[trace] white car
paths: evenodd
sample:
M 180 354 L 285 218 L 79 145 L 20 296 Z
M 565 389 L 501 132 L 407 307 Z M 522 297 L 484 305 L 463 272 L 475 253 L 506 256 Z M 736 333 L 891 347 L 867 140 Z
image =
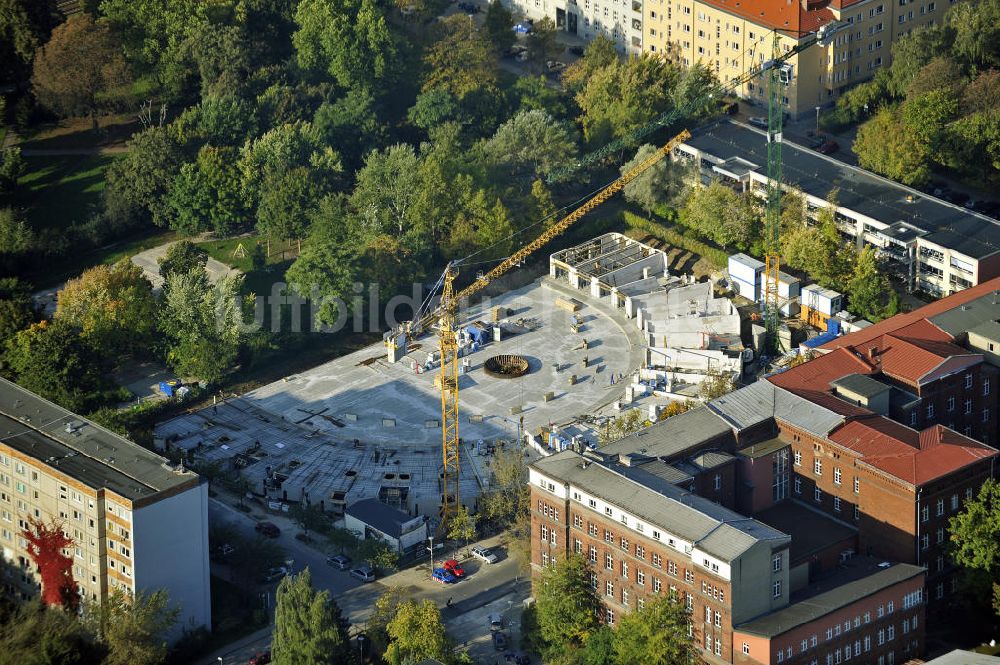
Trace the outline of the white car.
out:
M 491 564 L 496 563 L 499 559 L 496 554 L 489 549 L 480 546 L 476 546 L 471 549 L 472 556 L 486 563 Z

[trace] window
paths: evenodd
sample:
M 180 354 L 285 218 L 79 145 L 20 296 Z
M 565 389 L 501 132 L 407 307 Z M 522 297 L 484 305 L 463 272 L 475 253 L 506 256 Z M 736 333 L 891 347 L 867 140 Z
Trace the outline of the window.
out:
M 580 554 L 582 551 L 582 542 L 578 539 L 574 539 L 574 549 L 575 553 Z
M 815 460 L 814 463 L 814 474 L 817 475 L 822 475 L 822 461 L 820 460 Z
M 630 547 L 629 541 L 625 538 L 621 538 L 620 543 L 621 549 L 624 551 L 628 551 Z
M 894 602 L 890 600 L 887 604 L 887 614 L 892 614 L 894 611 Z
M 926 551 L 929 547 L 929 537 L 926 533 L 921 536 L 921 549 Z
M 965 497 L 967 501 L 972 500 L 973 496 L 973 490 L 970 486 L 970 488 L 967 488 L 965 493 Z
M 982 394 L 987 397 L 990 393 L 990 380 L 987 376 L 983 381 L 983 390 Z
M 588 502 L 589 507 L 596 510 L 597 506 L 597 503 L 595 499 L 589 499 Z
M 883 629 L 879 629 L 878 632 L 878 637 L 877 644 L 880 646 L 884 644 L 885 642 L 885 630 Z
M 659 568 L 662 564 L 662 560 L 661 556 L 657 553 L 653 552 L 651 555 L 651 562 L 653 566 Z M 670 564 L 671 568 L 675 569 L 675 565 L 672 561 Z
M 613 543 L 614 541 L 614 537 L 611 531 L 606 529 L 604 531 L 604 539 L 606 542 Z
M 814 499 L 817 503 L 822 501 L 822 492 L 818 487 L 814 489 Z
M 917 415 L 916 411 L 914 411 L 910 413 L 910 426 L 916 426 L 917 424 Z
M 964 399 L 964 414 L 971 414 L 973 409 L 973 403 L 972 399 Z
M 606 552 L 605 557 L 605 569 L 612 570 L 614 566 L 612 555 Z
M 836 485 L 840 485 L 842 480 L 842 473 L 840 468 L 834 468 L 834 482 Z
M 801 466 L 801 452 L 799 451 L 795 451 L 794 454 L 794 465 L 797 466 Z
M 677 567 L 676 563 L 672 561 L 668 561 L 668 574 L 675 577 L 677 576 Z
M 748 643 L 744 642 L 742 644 L 742 650 L 743 654 L 748 655 L 749 655 L 750 651 L 750 647 Z
M 614 614 L 612 608 L 606 608 L 606 614 L 605 618 L 607 625 L 612 626 L 614 625 Z
M 841 511 L 841 501 L 840 497 L 834 497 L 833 502 L 834 509 L 837 513 Z
M 941 517 L 944 513 L 945 503 L 943 498 L 939 498 L 936 502 L 936 516 Z
M 714 490 L 717 491 L 721 490 L 721 475 L 717 473 L 714 477 Z
M 582 519 L 583 518 L 578 515 L 574 515 L 573 520 L 573 526 L 577 528 L 582 528 Z
M 988 422 L 989 420 L 989 409 L 987 408 L 988 409 L 983 409 L 982 414 L 982 419 L 981 417 L 982 422 Z
M 951 496 L 951 510 L 954 511 L 958 510 L 959 506 L 959 498 L 957 493 Z
M 714 615 L 714 623 L 715 627 L 720 628 L 721 628 L 721 613 L 715 610 Z
M 965 382 L 964 387 L 967 389 L 972 388 L 973 384 L 973 376 L 971 373 L 967 373 L 964 378 Z
M 658 578 L 654 578 L 653 583 L 653 592 L 655 593 L 659 593 L 662 587 L 661 580 Z
M 645 573 L 641 569 L 637 569 L 636 574 L 636 583 L 641 586 L 644 586 L 645 580 Z
M 808 640 L 804 639 L 801 641 L 800 648 L 800 652 L 805 652 L 808 648 Z
M 598 530 L 596 524 L 590 523 L 588 523 L 588 534 L 595 537 L 598 535 Z
M 652 535 L 654 540 L 661 540 L 661 534 L 659 531 L 653 530 Z
M 780 553 L 773 555 L 772 563 L 772 568 L 774 572 L 781 571 L 782 567 L 782 556 Z
M 933 418 L 934 416 L 935 409 L 934 408 L 934 404 L 928 404 L 926 408 L 926 414 L 927 418 Z
M 921 522 L 924 523 L 928 522 L 929 518 L 929 507 L 925 505 L 921 509 Z
M 938 528 L 936 532 L 936 543 L 941 545 L 944 541 L 944 528 Z
M 621 564 L 621 575 L 623 579 L 628 579 L 628 564 L 626 561 L 622 561 Z
M 610 507 L 605 507 L 605 512 L 607 516 L 613 516 L 613 509 Z
M 781 585 L 781 580 L 776 580 L 773 584 L 773 598 L 777 598 L 781 597 L 782 592 Z
M 590 563 L 597 563 L 597 548 L 594 546 L 589 546 L 589 559 Z
M 859 507 L 858 505 L 855 505 L 853 509 L 853 519 L 855 520 L 859 520 L 860 516 L 860 512 Z
M 708 606 L 706 604 L 705 609 L 705 620 L 706 624 L 710 624 L 712 620 L 712 609 Z
M 684 577 L 685 582 L 689 583 L 693 583 L 694 581 L 694 573 L 690 570 L 685 570 Z
M 606 596 L 610 597 L 614 597 L 614 585 L 612 581 L 608 580 L 606 583 Z
M 797 494 L 801 494 L 801 479 L 797 477 L 794 480 L 794 492 Z
M 720 639 L 716 638 L 715 641 L 715 648 L 714 652 L 716 656 L 721 656 L 721 652 L 722 648 Z
M 635 547 L 635 556 L 640 559 L 644 559 L 645 550 L 642 545 L 637 544 Z
M 621 594 L 621 599 L 622 605 L 627 606 L 629 605 L 629 594 L 628 589 L 623 587 Z

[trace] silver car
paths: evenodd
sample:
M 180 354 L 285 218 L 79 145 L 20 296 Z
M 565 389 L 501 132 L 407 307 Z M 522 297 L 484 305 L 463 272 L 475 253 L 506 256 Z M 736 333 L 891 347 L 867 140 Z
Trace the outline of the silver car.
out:
M 375 581 L 376 577 L 374 572 L 370 566 L 366 565 L 362 565 L 351 570 L 350 575 L 366 583 Z
M 471 549 L 472 556 L 486 563 L 491 564 L 496 563 L 499 559 L 498 557 L 491 549 L 479 546 L 476 546 Z

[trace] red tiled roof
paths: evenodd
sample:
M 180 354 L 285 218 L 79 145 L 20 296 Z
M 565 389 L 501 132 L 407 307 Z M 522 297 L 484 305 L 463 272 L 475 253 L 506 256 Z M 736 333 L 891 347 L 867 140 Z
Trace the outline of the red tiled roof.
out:
M 997 450 L 955 432 L 941 425 L 936 425 L 918 432 L 882 416 L 871 416 L 852 420 L 843 425 L 829 435 L 830 440 L 857 452 L 865 463 L 913 485 L 921 485 L 980 460 L 1000 454 Z
M 839 414 L 850 417 L 870 414 L 868 410 L 840 399 L 832 394 L 830 383 L 849 374 L 871 374 L 876 371 L 870 364 L 851 351 L 843 348 L 813 359 L 779 374 L 773 375 L 767 379 L 774 384 Z
M 932 317 L 960 306 L 1000 288 L 1000 277 L 998 277 L 921 307 L 911 312 L 897 315 L 862 330 L 839 337 L 819 347 L 827 350 L 845 346 L 857 346 L 874 339 L 884 334 L 893 332 L 926 318 Z
M 830 9 L 828 0 L 805 3 L 798 0 L 705 0 L 706 3 L 744 18 L 758 25 L 791 33 L 794 38 L 816 30 L 821 26 L 834 20 L 834 12 Z M 766 47 L 770 49 L 770 42 Z
M 921 319 L 917 321 L 874 339 L 868 340 L 853 347 L 856 351 L 877 364 L 878 369 L 886 375 L 915 387 L 922 378 L 951 357 L 973 355 L 966 349 L 952 342 L 953 337 L 926 319 Z M 871 353 L 874 348 L 877 355 L 872 357 Z

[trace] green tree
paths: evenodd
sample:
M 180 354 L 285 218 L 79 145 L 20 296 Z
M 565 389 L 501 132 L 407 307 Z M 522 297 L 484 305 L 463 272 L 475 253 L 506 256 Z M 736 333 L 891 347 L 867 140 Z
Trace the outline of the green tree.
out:
M 93 643 L 92 637 L 73 614 L 58 608 L 49 607 L 36 600 L 22 603 L 13 615 L 0 624 L 0 651 L 5 661 L 22 665 L 99 665 L 105 661 L 103 649 Z
M 550 86 L 545 76 L 522 76 L 518 78 L 511 90 L 516 96 L 521 110 L 539 110 L 544 111 L 553 117 L 562 120 L 568 118 L 570 114 L 568 101 L 563 89 Z M 498 5 L 495 3 L 491 3 L 491 7 Z
M 528 222 L 533 223 L 545 220 L 546 226 L 550 226 L 558 220 L 557 214 L 558 210 L 553 202 L 552 195 L 542 179 L 537 179 L 533 181 L 531 190 Z
M 127 258 L 111 266 L 99 265 L 84 271 L 80 277 L 69 280 L 60 292 L 54 318 L 79 330 L 82 337 L 94 350 L 108 358 L 112 358 L 123 352 L 134 352 L 147 347 L 153 341 L 157 308 L 152 292 L 152 286 L 139 267 Z
M 33 67 L 32 84 L 35 95 L 41 104 L 61 116 L 88 115 L 97 129 L 97 113 L 116 96 L 117 90 L 129 82 L 129 73 L 120 46 L 109 24 L 103 21 L 95 22 L 88 13 L 79 13 L 72 16 L 64 23 L 53 30 L 50 40 L 36 52 Z
M 1000 482 L 988 478 L 981 487 L 977 496 L 965 502 L 960 513 L 950 519 L 949 525 L 951 548 L 951 558 L 959 565 L 979 574 L 987 584 L 992 584 L 992 596 L 994 611 L 1000 617 Z
M 465 542 L 467 548 L 469 541 L 474 539 L 476 535 L 476 517 L 470 513 L 464 505 L 460 505 L 448 522 L 448 538 Z
M 461 108 L 455 96 L 448 90 L 444 88 L 429 88 L 418 95 L 414 104 L 409 110 L 407 116 L 409 122 L 415 126 L 428 131 L 446 122 L 453 121 L 459 119 L 461 112 Z M 490 7 L 498 6 L 498 3 L 492 3 Z
M 48 41 L 51 31 L 61 19 L 54 0 L 0 0 L 0 79 L 10 81 L 23 80 L 30 71 L 31 61 L 39 45 Z
M 614 653 L 615 630 L 608 625 L 602 625 L 589 635 L 583 649 L 578 654 L 579 665 L 610 665 L 615 662 Z
M 600 443 L 604 445 L 621 439 L 645 427 L 647 423 L 641 410 L 639 409 L 631 409 L 621 415 L 607 421 L 599 434 Z
M 328 72 L 343 88 L 368 87 L 374 90 L 390 83 L 396 75 L 398 52 L 396 41 L 391 33 L 381 8 L 374 0 L 300 0 L 296 11 L 295 21 L 298 27 L 293 38 L 299 66 L 307 70 Z
M 965 78 L 958 63 L 946 56 L 940 56 L 932 59 L 917 72 L 906 91 L 906 99 L 912 99 L 933 91 L 941 91 L 951 97 L 959 97 L 965 84 Z
M 301 502 L 292 505 L 289 511 L 289 515 L 294 522 L 301 528 L 307 537 L 310 531 L 321 531 L 330 525 L 330 521 L 322 509 L 318 504 L 306 504 Z
M 685 209 L 687 223 L 700 234 L 713 240 L 724 247 L 735 247 L 741 250 L 747 250 L 759 231 L 759 216 L 751 199 L 745 194 L 740 194 L 718 181 L 713 181 L 709 186 L 696 189 L 688 198 Z
M 516 36 L 512 29 L 514 22 L 513 13 L 501 2 L 491 2 L 486 12 L 483 27 L 497 53 L 504 54 L 516 41 Z
M 719 94 L 709 95 L 719 89 L 719 82 L 714 72 L 705 64 L 700 61 L 683 69 L 671 94 L 673 103 L 676 108 L 686 110 L 685 116 L 690 119 L 698 119 L 708 117 L 718 111 Z
M 396 607 L 394 615 L 386 626 L 389 643 L 385 658 L 390 665 L 400 665 L 418 662 L 430 658 L 446 661 L 450 661 L 451 649 L 437 606 L 430 600 L 419 601 L 405 600 Z
M 362 165 L 364 155 L 381 142 L 384 134 L 384 125 L 379 120 L 379 107 L 374 96 L 365 88 L 356 88 L 348 91 L 346 95 L 331 103 L 326 101 L 317 110 L 313 119 L 313 124 L 319 137 L 330 145 L 334 145 L 351 173 Z
M 849 308 L 851 312 L 874 323 L 879 321 L 886 317 L 886 307 L 889 294 L 893 292 L 892 287 L 884 273 L 880 271 L 874 248 L 867 245 L 858 255 L 853 272 L 847 281 L 845 290 L 848 297 Z
M 207 264 L 208 254 L 205 249 L 196 245 L 189 240 L 184 239 L 170 245 L 163 256 L 158 259 L 159 273 L 165 281 L 173 274 L 185 274 L 195 270 L 204 270 Z
M 485 518 L 503 526 L 513 523 L 520 516 L 528 514 L 530 497 L 526 483 L 528 472 L 523 452 L 516 446 L 505 446 L 496 452 L 489 460 L 490 480 L 488 489 L 480 499 L 480 514 Z
M 99 6 L 100 14 L 108 19 L 123 39 L 125 52 L 129 61 L 135 63 L 138 70 L 154 72 L 161 80 L 165 71 L 164 61 L 169 57 L 171 49 L 184 40 L 192 26 L 205 18 L 211 7 L 218 3 L 206 3 L 199 0 L 173 0 L 166 2 L 159 0 L 101 0 Z
M 888 91 L 899 100 L 905 98 L 906 92 L 919 70 L 936 56 L 944 53 L 947 49 L 945 36 L 940 26 L 929 26 L 925 28 L 919 28 L 909 35 L 903 36 L 893 42 L 892 49 L 892 63 L 890 67 L 890 75 L 887 81 Z
M 699 395 L 703 400 L 708 401 L 720 397 L 733 391 L 736 387 L 735 381 L 732 375 L 714 370 L 709 370 L 706 375 L 699 388 Z
M 5 358 L 9 368 L 14 372 L 17 382 L 25 388 L 57 403 L 74 412 L 85 413 L 99 404 L 103 399 L 103 393 L 110 388 L 100 356 L 79 336 L 79 331 L 60 321 L 51 322 L 42 321 L 18 333 L 8 341 Z
M 546 653 L 557 653 L 567 649 L 581 647 L 599 627 L 597 616 L 601 606 L 597 594 L 590 581 L 591 570 L 583 556 L 578 554 L 571 554 L 542 571 L 540 582 L 536 589 L 536 609 L 540 634 L 547 647 Z
M 421 91 L 438 88 L 449 92 L 460 101 L 471 93 L 498 89 L 498 66 L 497 55 L 490 42 L 476 26 L 470 17 L 463 13 L 453 15 L 441 21 L 438 26 L 434 43 L 425 51 L 424 60 L 427 69 Z
M 989 112 L 1000 108 L 1000 70 L 994 69 L 980 72 L 964 89 L 961 100 L 961 115 L 968 115 L 979 112 Z
M 166 226 L 169 218 L 167 195 L 171 183 L 179 171 L 183 160 L 180 149 L 164 127 L 151 127 L 133 135 L 129 142 L 127 152 L 111 163 L 105 175 L 106 184 L 103 195 L 106 215 L 124 227 L 140 220 L 151 220 L 156 226 Z
M 30 290 L 16 278 L 0 278 L 0 358 L 8 340 L 14 337 L 17 333 L 31 325 L 35 320 L 35 314 L 32 304 Z
M 996 0 L 977 0 L 951 7 L 945 19 L 946 23 L 954 32 L 952 52 L 967 64 L 979 68 L 1000 67 L 1000 2 Z
M 321 190 L 313 180 L 310 170 L 304 167 L 300 167 L 281 174 L 270 175 L 263 183 L 257 214 L 257 230 L 262 234 L 274 239 L 281 240 L 301 239 L 305 237 L 316 200 L 320 198 Z
M 643 208 L 649 216 L 656 207 L 676 199 L 683 188 L 683 181 L 669 158 L 663 158 L 624 187 L 623 196 L 630 202 Z M 641 145 L 635 155 L 630 161 L 621 166 L 620 171 L 623 175 L 645 161 L 660 150 L 651 144 Z
M 32 228 L 20 213 L 9 207 L 0 208 L 0 268 L 14 264 L 19 257 L 33 249 L 35 245 L 35 235 Z
M 276 665 L 339 665 L 351 660 L 350 643 L 340 609 L 327 590 L 318 591 L 312 587 L 310 570 L 306 568 L 300 574 L 283 577 L 276 591 L 274 627 L 272 646 L 272 662 Z
M 232 148 L 206 145 L 199 150 L 196 162 L 183 164 L 174 182 L 168 198 L 171 227 L 181 232 L 191 234 L 211 230 L 222 236 L 230 235 L 244 226 L 246 221 L 245 200 L 242 195 L 240 175 L 236 163 L 236 151 Z
M 670 108 L 673 104 L 671 93 L 678 81 L 679 71 L 676 66 L 662 59 L 645 54 L 622 60 L 615 59 L 605 66 L 594 70 L 575 97 L 583 113 L 579 119 L 583 127 L 585 138 L 591 143 L 604 143 L 613 138 L 623 138 Z
M 214 285 L 210 283 L 204 270 L 193 270 L 186 273 L 173 273 L 166 279 L 164 297 L 159 318 L 159 326 L 168 338 L 167 361 L 176 372 L 184 376 L 193 376 L 208 382 L 216 382 L 235 365 L 241 344 L 247 336 L 243 323 L 244 300 L 240 293 L 243 282 L 243 275 L 226 276 Z
M 641 610 L 622 615 L 612 640 L 616 665 L 674 665 L 687 662 L 692 658 L 694 650 L 693 640 L 687 629 L 691 614 L 677 598 L 667 594 L 662 594 L 657 597 L 648 599 Z
M 493 137 L 484 144 L 483 149 L 488 158 L 497 165 L 504 174 L 531 179 L 543 176 L 575 159 L 577 154 L 577 138 L 571 125 L 554 120 L 545 110 L 522 111 L 499 127 Z
M 529 51 L 532 59 L 539 64 L 544 65 L 558 54 L 560 47 L 557 41 L 557 35 L 554 21 L 550 17 L 546 16 L 534 23 L 532 32 L 528 35 Z
M 14 192 L 17 186 L 19 178 L 26 172 L 27 166 L 19 147 L 11 147 L 3 150 L 0 154 L 0 195 L 8 195 Z M 0 125 L 3 121 L 3 109 L 0 105 Z
M 564 70 L 562 79 L 565 85 L 574 93 L 579 91 L 589 80 L 594 73 L 611 65 L 620 59 L 614 43 L 610 38 L 600 32 L 595 38 L 588 43 L 583 56 Z
M 975 112 L 956 121 L 948 128 L 951 138 L 950 145 L 955 165 L 963 171 L 977 178 L 985 183 L 994 185 L 1000 183 L 1000 110 Z
M 151 592 L 137 591 L 134 596 L 116 588 L 103 603 L 89 603 L 84 605 L 83 621 L 98 638 L 99 642 L 105 646 L 108 653 L 103 665 L 163 665 L 168 652 L 167 641 L 168 633 L 176 623 L 180 608 L 170 606 L 167 591 L 160 589 Z
M 491 197 L 485 190 L 480 189 L 474 191 L 468 190 L 464 193 L 460 212 L 453 223 L 449 237 L 443 248 L 447 255 L 453 257 L 465 256 L 473 249 L 480 250 L 484 259 L 489 257 L 498 258 L 509 255 L 513 246 L 514 227 L 507 209 L 499 198 L 494 198 L 491 204 Z
M 927 182 L 930 176 L 927 147 L 917 136 L 909 132 L 900 132 L 899 128 L 903 121 L 898 108 L 882 107 L 873 117 L 859 128 L 856 139 L 852 147 L 862 166 L 905 184 L 919 186 Z
M 350 200 L 351 208 L 355 210 L 359 228 L 364 235 L 375 235 L 388 232 L 401 237 L 412 228 L 410 213 L 419 185 L 418 158 L 413 148 L 406 144 L 396 144 L 383 151 L 374 151 L 367 156 L 364 167 L 357 173 L 356 186 Z
M 928 156 L 939 162 L 946 161 L 941 152 L 948 126 L 958 111 L 958 101 L 956 97 L 944 89 L 937 89 L 908 99 L 901 107 L 902 118 L 907 130 L 915 136 L 925 148 Z
M 358 544 L 357 554 L 359 558 L 365 561 L 375 569 L 384 570 L 391 570 L 397 567 L 399 556 L 399 552 L 383 541 L 376 538 L 366 538 Z

